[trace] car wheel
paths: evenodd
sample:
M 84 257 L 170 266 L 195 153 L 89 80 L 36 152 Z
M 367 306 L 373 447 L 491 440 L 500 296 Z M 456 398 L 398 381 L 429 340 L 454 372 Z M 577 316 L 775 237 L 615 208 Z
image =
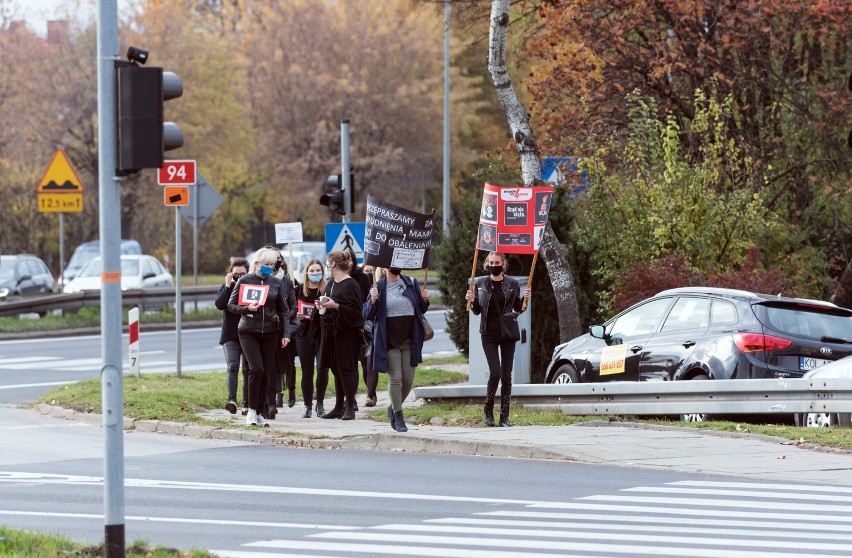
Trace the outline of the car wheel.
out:
M 842 425 L 849 425 L 848 413 L 798 413 L 794 415 L 796 427 L 832 427 Z
M 681 420 L 685 422 L 692 422 L 697 423 L 706 422 L 711 420 L 711 415 L 704 413 L 692 413 L 690 414 L 682 414 L 680 417 Z M 707 374 L 697 374 L 689 380 L 710 380 L 710 378 Z
M 561 365 L 556 371 L 553 376 L 550 383 L 555 384 L 579 383 L 579 378 L 576 371 L 572 365 L 567 363 Z

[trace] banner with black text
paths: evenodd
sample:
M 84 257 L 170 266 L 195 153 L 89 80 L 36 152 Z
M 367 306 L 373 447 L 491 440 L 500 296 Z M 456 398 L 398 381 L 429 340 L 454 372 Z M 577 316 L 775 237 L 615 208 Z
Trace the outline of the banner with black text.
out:
M 364 263 L 377 267 L 393 267 L 408 270 L 428 268 L 429 252 L 432 242 L 434 229 L 434 214 L 422 214 L 384 202 L 372 196 L 368 196 L 365 221 L 366 225 L 364 243 Z

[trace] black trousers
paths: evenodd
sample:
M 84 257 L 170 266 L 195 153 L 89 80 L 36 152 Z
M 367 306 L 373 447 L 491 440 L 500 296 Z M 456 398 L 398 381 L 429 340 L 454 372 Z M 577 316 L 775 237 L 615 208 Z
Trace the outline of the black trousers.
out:
M 305 407 L 311 408 L 314 394 L 314 374 L 316 357 L 318 349 L 318 343 L 312 343 L 302 336 L 298 335 L 295 338 L 295 346 L 300 362 L 302 374 L 301 381 L 301 386 Z M 316 376 L 316 398 L 318 403 L 323 403 L 328 384 L 329 374 L 328 368 L 323 368 L 317 367 Z
M 487 393 L 492 399 L 496 393 L 498 383 L 501 383 L 501 399 L 511 395 L 513 363 L 516 345 L 514 341 L 501 342 L 499 337 L 486 334 L 482 336 L 482 344 L 489 370 L 489 376 L 487 384 Z
M 270 380 L 276 369 L 275 353 L 278 342 L 278 333 L 261 333 L 239 332 L 240 344 L 249 366 L 248 387 L 248 408 L 265 415 L 267 408 L 267 396 Z

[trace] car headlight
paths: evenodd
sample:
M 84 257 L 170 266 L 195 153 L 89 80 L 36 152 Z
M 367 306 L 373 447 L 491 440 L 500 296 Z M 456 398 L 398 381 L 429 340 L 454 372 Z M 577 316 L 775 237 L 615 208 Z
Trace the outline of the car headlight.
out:
M 62 292 L 66 294 L 71 294 L 76 292 L 76 290 L 72 287 L 69 285 L 67 285 L 63 287 Z
M 8 296 L 9 292 L 9 289 L 7 288 L 0 287 L 0 298 L 4 298 Z

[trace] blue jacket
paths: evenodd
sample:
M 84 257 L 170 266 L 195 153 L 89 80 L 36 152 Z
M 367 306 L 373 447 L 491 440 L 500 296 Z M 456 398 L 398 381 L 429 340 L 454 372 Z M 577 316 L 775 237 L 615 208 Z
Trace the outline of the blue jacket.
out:
M 373 347 L 373 369 L 382 372 L 387 372 L 387 330 L 386 321 L 387 317 L 386 300 L 386 279 L 381 279 L 376 285 L 378 289 L 378 297 L 374 305 L 368 296 L 362 308 L 362 314 L 365 320 L 371 320 L 374 324 Z M 404 295 L 411 300 L 415 313 L 411 335 L 411 349 L 410 366 L 416 366 L 422 362 L 422 348 L 424 340 L 424 333 L 421 318 L 428 308 L 430 303 L 421 297 L 421 288 L 416 280 L 401 274 L 400 279 L 406 284 Z

